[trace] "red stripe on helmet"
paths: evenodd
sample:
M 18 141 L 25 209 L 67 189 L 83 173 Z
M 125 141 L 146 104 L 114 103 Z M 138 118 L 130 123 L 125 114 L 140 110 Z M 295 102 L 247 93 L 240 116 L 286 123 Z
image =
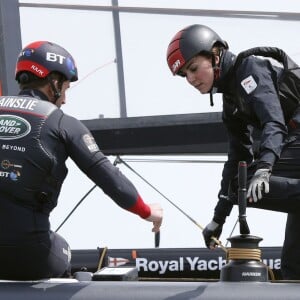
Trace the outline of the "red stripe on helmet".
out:
M 180 31 L 176 33 L 177 34 L 173 37 L 172 41 L 178 40 L 181 39 L 183 33 L 185 29 L 184 29 Z
M 44 41 L 38 41 L 34 42 L 26 46 L 23 50 L 30 48 L 34 49 L 38 48 L 43 44 L 47 42 Z
M 16 75 L 19 73 L 24 71 L 33 73 L 35 75 L 41 78 L 45 78 L 49 73 L 49 70 L 44 67 L 41 65 L 35 62 L 33 62 L 29 60 L 22 60 L 17 63 L 16 70 Z
M 170 43 L 167 50 L 167 59 L 168 65 L 173 75 L 177 74 L 177 73 L 181 67 L 185 64 L 185 60 L 181 52 L 180 47 L 180 42 L 183 32 L 183 30 L 177 33 L 173 38 Z
M 170 55 L 178 49 L 179 49 L 179 39 L 173 39 L 171 43 L 169 45 L 167 51 L 167 57 L 168 59 Z
M 178 73 L 178 72 L 184 65 L 186 63 L 184 57 L 183 57 L 179 47 L 179 42 L 178 40 L 178 45 L 177 50 L 174 46 L 175 51 L 170 54 L 167 60 L 170 69 L 174 76 L 175 75 Z

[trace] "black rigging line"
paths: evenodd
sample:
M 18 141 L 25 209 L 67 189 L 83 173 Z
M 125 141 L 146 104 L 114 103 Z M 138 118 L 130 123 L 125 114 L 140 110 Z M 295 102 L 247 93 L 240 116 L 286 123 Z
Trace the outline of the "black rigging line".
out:
M 122 159 L 118 156 L 117 156 L 113 164 L 116 165 L 119 163 L 122 163 L 128 168 L 145 182 L 158 193 L 176 208 L 195 224 L 202 229 L 200 225 L 192 218 L 179 207 L 169 199 L 143 177 L 139 174 L 130 166 Z M 55 231 L 56 232 L 61 228 L 74 212 L 84 200 L 97 186 L 98 185 L 94 185 L 78 202 L 75 206 L 63 221 L 57 228 Z M 155 162 L 193 162 L 218 163 L 223 162 L 221 161 L 200 161 L 194 160 L 190 161 L 186 160 L 176 160 L 172 161 L 164 160 L 152 160 Z M 136 162 L 138 160 L 131 160 Z M 142 161 L 144 160 L 139 160 Z
M 71 211 L 63 221 L 57 228 L 55 231 L 56 232 L 60 229 L 73 213 L 83 201 L 97 186 L 98 185 L 94 185 L 80 200 Z
M 142 176 L 129 165 L 123 160 L 118 156 L 117 155 L 116 162 L 118 163 L 122 163 L 135 174 L 145 182 L 158 193 L 166 200 L 177 209 L 184 215 L 202 231 L 203 231 L 204 227 L 201 225 L 172 201 L 168 198 L 156 188 Z M 221 243 L 217 238 L 213 237 L 211 238 L 226 252 L 227 250 Z M 157 240 L 160 238 L 159 236 L 155 236 L 156 239 L 155 244 L 156 246 L 158 242 Z
M 84 200 L 97 186 L 96 184 L 82 197 L 71 211 L 63 221 L 57 228 L 55 231 L 56 232 L 60 229 L 69 218 L 74 212 L 78 207 Z M 118 159 L 116 159 L 113 164 L 116 165 L 118 163 Z
M 145 162 L 158 163 L 223 163 L 226 161 L 223 159 L 215 160 L 209 159 L 211 160 L 198 159 L 200 160 L 194 159 L 158 159 L 148 158 L 150 159 L 145 158 L 139 159 L 141 158 L 126 158 L 122 160 L 128 162 L 142 162 L 147 163 Z
M 116 166 L 118 163 L 122 163 L 136 175 L 140 178 L 152 188 L 177 209 L 198 227 L 203 231 L 203 227 L 184 211 L 172 201 L 168 198 L 156 188 L 153 185 L 137 172 L 122 159 L 118 156 L 117 156 L 113 164 Z M 55 231 L 56 232 L 60 229 L 69 218 L 79 206 L 83 201 L 97 186 L 98 185 L 94 185 L 79 201 L 76 205 L 63 221 L 57 228 Z M 160 239 L 160 232 L 159 232 L 155 234 L 155 247 L 157 248 L 159 247 Z M 223 247 L 219 240 L 215 239 L 216 243 L 224 250 L 226 250 L 224 246 Z M 212 161 L 208 161 L 206 162 L 210 162 Z M 199 162 L 201 161 L 196 161 Z M 216 161 L 219 162 L 221 161 Z
M 165 199 L 181 212 L 189 219 L 194 223 L 196 223 L 196 221 L 194 220 L 188 215 L 179 207 L 168 198 L 155 187 L 148 181 L 136 171 L 122 159 L 118 156 L 117 158 L 117 162 L 120 163 L 122 163 L 136 175 L 140 178 Z
M 130 166 L 123 160 L 118 156 L 117 156 L 113 164 L 116 165 L 119 163 L 122 163 L 151 187 L 165 199 L 176 208 L 199 228 L 202 230 L 205 229 L 189 215 L 168 198 L 157 189 L 154 186 L 138 173 Z M 56 232 L 60 229 L 74 212 L 88 195 L 98 186 L 95 184 L 80 200 L 59 226 L 57 228 L 55 231 Z M 160 232 L 156 232 L 158 233 L 155 233 L 155 247 L 158 248 L 160 243 Z M 221 243 L 219 240 L 214 237 L 213 238 L 218 245 L 226 252 L 227 250 Z

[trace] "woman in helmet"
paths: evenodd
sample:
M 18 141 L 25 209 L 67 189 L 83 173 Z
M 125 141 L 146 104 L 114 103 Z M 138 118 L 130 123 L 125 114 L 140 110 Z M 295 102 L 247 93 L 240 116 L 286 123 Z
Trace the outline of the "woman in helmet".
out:
M 224 49 L 228 49 L 227 43 L 220 38 L 213 30 L 203 25 L 192 25 L 178 32 L 174 37 L 170 43 L 167 50 L 167 59 L 168 65 L 173 75 L 178 75 L 186 77 L 187 81 L 202 93 L 211 93 L 211 105 L 213 105 L 212 99 L 213 83 L 219 76 L 219 60 Z M 194 77 L 196 66 L 198 71 L 200 69 L 198 81 Z
M 228 45 L 217 33 L 207 26 L 196 24 L 180 30 L 172 39 L 167 50 L 167 63 L 173 75 L 179 75 L 185 77 L 192 86 L 204 94 L 210 93 L 211 105 L 213 105 L 212 96 L 214 92 L 223 93 L 223 107 L 222 118 L 227 129 L 229 146 L 228 159 L 223 168 L 220 192 L 212 221 L 205 227 L 203 234 L 207 247 L 212 248 L 216 246 L 212 236 L 219 237 L 222 231 L 222 227 L 231 211 L 233 203 L 237 203 L 237 181 L 238 161 L 246 161 L 248 165 L 248 186 L 247 197 L 249 206 L 289 213 L 286 228 L 286 234 L 282 254 L 282 274 L 285 279 L 300 279 L 300 258 L 298 254 L 300 250 L 300 204 L 299 200 L 300 186 L 300 146 L 300 131 L 299 90 L 294 100 L 290 98 L 296 93 L 291 92 L 294 86 L 290 84 L 277 86 L 283 76 L 283 68 L 273 66 L 269 60 L 259 58 L 248 54 L 261 53 L 280 59 L 283 63 L 287 61 L 297 68 L 296 64 L 280 49 L 263 47 L 257 48 L 253 52 L 249 51 L 237 57 L 228 50 Z M 259 148 L 253 148 L 253 129 L 258 129 L 261 133 Z
M 70 250 L 67 242 L 60 236 L 50 230 L 49 215 L 56 205 L 60 190 L 67 173 L 65 162 L 69 156 L 84 173 L 121 207 L 153 223 L 153 231 L 159 231 L 162 219 L 162 210 L 159 204 L 145 204 L 134 186 L 103 154 L 99 149 L 88 129 L 78 120 L 63 113 L 59 106 L 65 103 L 65 93 L 71 82 L 76 81 L 78 77 L 76 65 L 71 55 L 63 48 L 57 44 L 46 41 L 37 41 L 26 46 L 21 52 L 17 60 L 16 69 L 16 78 L 21 90 L 18 96 L 8 96 L 0 97 L 0 140 L 1 144 L 0 153 L 2 160 L 1 164 L 0 197 L 0 279 L 29 280 L 63 276 L 70 272 Z

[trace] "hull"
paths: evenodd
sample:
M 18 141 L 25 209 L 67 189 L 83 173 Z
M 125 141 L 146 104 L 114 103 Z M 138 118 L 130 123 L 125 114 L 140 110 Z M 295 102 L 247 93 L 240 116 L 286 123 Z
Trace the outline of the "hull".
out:
M 257 300 L 270 299 L 274 300 L 291 299 L 299 299 L 300 291 L 300 284 L 297 282 L 228 282 L 177 282 L 159 281 L 144 282 L 140 281 L 136 282 L 94 281 L 77 282 L 73 280 L 47 280 L 49 281 L 29 282 L 0 282 L 0 295 L 1 299 L 27 300 L 64 300 L 77 299 L 92 300 L 97 299 L 114 300 L 121 299 L 132 300 L 137 299 L 148 300 L 170 300 L 191 299 L 195 300 L 200 299 L 217 299 L 227 300 L 239 299 Z
M 275 279 L 262 282 L 256 281 L 231 282 L 220 280 L 220 271 L 224 265 L 229 266 L 223 251 L 219 249 L 212 251 L 202 248 L 166 248 L 144 249 L 116 249 L 74 250 L 72 254 L 72 272 L 75 279 L 49 279 L 45 280 L 20 282 L 14 281 L 0 281 L 0 299 L 29 300 L 41 299 L 46 300 L 83 299 L 87 300 L 100 299 L 110 300 L 122 299 L 127 300 L 140 299 L 147 300 L 164 299 L 168 300 L 193 299 L 249 299 L 254 300 L 273 299 L 299 299 L 300 291 L 300 282 L 296 281 L 290 282 L 280 280 L 280 261 L 281 247 L 261 247 L 262 253 L 262 260 L 273 272 Z M 111 267 L 116 268 L 129 267 L 136 268 L 138 272 L 138 277 L 125 280 L 120 279 L 106 279 L 94 281 L 87 277 L 76 275 L 91 274 L 104 267 Z

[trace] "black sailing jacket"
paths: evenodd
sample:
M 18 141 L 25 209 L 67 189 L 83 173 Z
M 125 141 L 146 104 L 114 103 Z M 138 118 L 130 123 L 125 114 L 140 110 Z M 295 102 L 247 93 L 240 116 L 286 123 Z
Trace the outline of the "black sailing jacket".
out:
M 88 129 L 78 120 L 65 114 L 54 105 L 47 101 L 41 100 L 45 96 L 37 91 L 26 91 L 17 96 L 8 96 L 0 97 L 0 245 L 33 240 L 39 235 L 48 234 L 49 228 L 49 214 L 56 205 L 62 184 L 67 174 L 65 162 L 69 156 L 81 170 L 121 207 L 127 209 L 132 207 L 138 199 L 138 193 L 132 183 L 102 154 Z
M 228 153 L 228 159 L 223 168 L 220 195 L 228 195 L 228 189 L 229 183 L 237 174 L 239 161 L 245 161 L 249 164 L 253 162 L 254 158 L 253 145 L 253 128 L 257 129 L 261 134 L 259 147 L 256 152 L 255 159 L 258 168 L 267 168 L 271 169 L 280 156 L 283 147 L 288 134 L 288 124 L 291 118 L 299 122 L 299 116 L 297 109 L 285 107 L 283 110 L 282 105 L 287 106 L 291 104 L 287 103 L 281 102 L 278 91 L 278 84 L 283 74 L 283 68 L 280 66 L 274 66 L 269 60 L 259 58 L 255 56 L 249 56 L 243 59 L 237 68 L 234 67 L 236 60 L 236 56 L 229 51 L 225 51 L 222 57 L 220 67 L 220 78 L 214 83 L 218 93 L 223 93 L 223 112 L 222 114 L 223 122 L 227 129 L 229 146 Z M 220 200 L 215 211 L 216 215 L 229 215 L 232 206 L 226 204 L 225 207 L 220 202 L 225 203 Z M 283 96 L 289 97 L 289 86 L 283 88 Z M 290 111 L 295 110 L 294 115 L 286 116 L 285 111 Z

